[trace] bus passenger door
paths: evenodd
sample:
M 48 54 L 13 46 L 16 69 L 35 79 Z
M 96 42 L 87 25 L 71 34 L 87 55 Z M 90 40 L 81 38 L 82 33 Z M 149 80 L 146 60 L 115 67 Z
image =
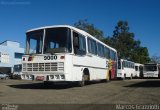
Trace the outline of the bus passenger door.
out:
M 77 74 L 75 75 L 76 79 L 78 79 L 82 78 L 83 71 L 87 62 L 85 55 L 86 57 L 86 40 L 84 36 L 78 33 L 74 32 L 73 33 L 73 46 L 74 54 L 72 60 L 73 58 L 73 72 Z

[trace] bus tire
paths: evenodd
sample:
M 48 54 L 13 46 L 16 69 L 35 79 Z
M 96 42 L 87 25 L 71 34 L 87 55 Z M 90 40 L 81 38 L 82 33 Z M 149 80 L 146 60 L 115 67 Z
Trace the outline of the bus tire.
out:
M 81 87 L 85 86 L 85 74 L 84 76 L 83 74 L 82 79 L 81 81 L 78 81 L 78 86 Z
M 131 73 L 130 80 L 132 80 L 133 76 Z
M 143 79 L 143 73 L 140 73 L 140 78 Z
M 10 77 L 5 77 L 5 80 L 8 80 L 9 78 Z
M 123 80 L 127 79 L 126 78 L 126 74 L 124 74 Z
M 90 78 L 89 69 L 87 68 L 85 68 L 83 72 L 85 81 L 85 84 L 89 84 Z
M 108 79 L 109 78 L 107 81 L 107 82 L 111 81 L 112 77 L 111 75 L 111 71 L 110 70 L 108 75 L 109 75 Z
M 85 68 L 83 72 L 82 79 L 81 81 L 78 81 L 78 86 L 81 87 L 85 86 L 87 82 L 88 84 L 90 80 L 90 77 L 88 68 Z

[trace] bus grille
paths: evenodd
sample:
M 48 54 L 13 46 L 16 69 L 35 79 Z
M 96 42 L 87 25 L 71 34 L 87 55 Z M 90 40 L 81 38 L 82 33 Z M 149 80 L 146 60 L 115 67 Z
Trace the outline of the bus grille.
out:
M 54 71 L 63 72 L 64 70 L 64 63 L 62 62 L 57 62 L 59 63 L 55 62 L 53 63 L 23 63 L 23 72 L 50 72 Z

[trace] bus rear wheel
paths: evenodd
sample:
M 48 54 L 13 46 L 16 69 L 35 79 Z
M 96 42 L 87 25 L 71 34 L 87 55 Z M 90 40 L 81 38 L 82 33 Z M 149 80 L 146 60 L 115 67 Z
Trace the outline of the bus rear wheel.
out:
M 140 78 L 143 79 L 143 73 L 140 73 Z

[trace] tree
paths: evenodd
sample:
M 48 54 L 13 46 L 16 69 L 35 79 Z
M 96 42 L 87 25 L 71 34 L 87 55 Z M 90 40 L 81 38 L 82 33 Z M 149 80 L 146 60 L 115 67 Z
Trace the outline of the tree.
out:
M 153 55 L 151 58 L 151 62 L 154 63 L 160 63 L 160 56 Z
M 139 47 L 135 49 L 134 50 L 132 56 L 132 58 L 131 59 L 135 62 L 142 63 L 143 64 L 151 62 L 150 61 L 149 54 L 148 53 L 148 49 L 145 47 Z
M 127 59 L 131 59 L 131 55 L 133 51 L 134 45 L 135 47 L 134 34 L 130 32 L 129 33 L 129 29 L 128 22 L 124 21 L 119 21 L 115 27 L 115 30 L 113 32 L 113 37 L 111 37 L 111 45 L 115 48 L 116 48 L 119 53 L 119 58 Z
M 87 32 L 93 36 L 99 39 L 103 39 L 103 31 L 100 30 L 95 27 L 94 24 L 92 24 L 88 23 L 88 20 L 86 19 L 84 20 L 80 20 L 73 25 L 78 28 Z
M 135 40 L 134 37 L 134 33 L 130 32 L 129 31 L 129 26 L 127 21 L 119 21 L 115 27 L 115 30 L 113 32 L 113 37 L 108 38 L 105 40 L 109 39 L 109 44 L 116 49 L 117 49 L 118 53 L 119 53 L 118 56 L 120 58 L 127 59 L 135 62 L 144 63 L 148 63 L 150 60 L 148 52 L 148 49 L 146 47 L 142 47 L 140 44 L 142 43 L 138 40 Z

